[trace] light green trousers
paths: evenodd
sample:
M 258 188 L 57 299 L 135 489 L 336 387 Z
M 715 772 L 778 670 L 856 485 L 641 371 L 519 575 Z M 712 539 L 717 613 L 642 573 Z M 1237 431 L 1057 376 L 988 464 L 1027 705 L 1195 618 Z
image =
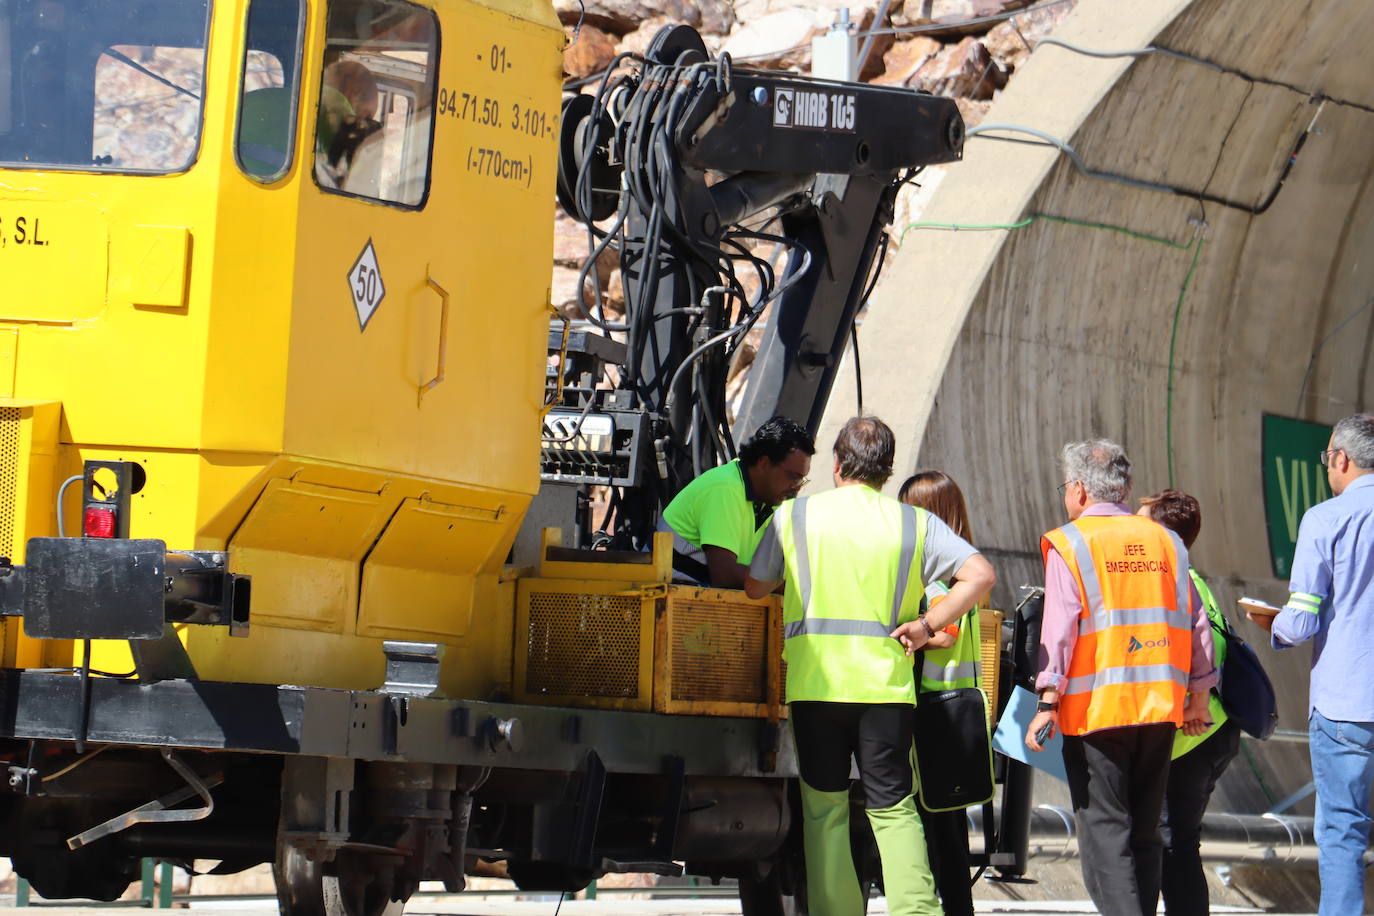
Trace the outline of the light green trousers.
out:
M 849 792 L 820 792 L 801 781 L 804 845 L 807 873 L 808 907 L 810 916 L 863 916 L 866 904 L 858 881 L 850 845 L 849 814 Z M 881 862 L 888 909 L 891 916 L 942 916 L 929 866 L 924 835 L 913 795 L 893 807 L 866 810 L 875 837 Z

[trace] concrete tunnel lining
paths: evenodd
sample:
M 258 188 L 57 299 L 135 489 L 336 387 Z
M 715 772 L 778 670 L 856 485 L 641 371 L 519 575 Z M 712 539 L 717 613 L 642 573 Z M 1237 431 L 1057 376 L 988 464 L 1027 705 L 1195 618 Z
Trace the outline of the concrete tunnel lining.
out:
M 1101 434 L 1124 443 L 1135 464 L 1135 496 L 1175 484 L 1201 499 L 1205 526 L 1192 558 L 1279 685 L 1282 729 L 1306 731 L 1308 648 L 1275 654 L 1262 633 L 1234 612 L 1234 598 L 1250 593 L 1281 604 L 1288 584 L 1271 570 L 1261 468 L 1261 416 L 1268 413 L 1325 424 L 1370 406 L 1374 387 L 1374 202 L 1371 197 L 1374 84 L 1368 78 L 1368 49 L 1374 36 L 1374 5 L 1331 1 L 1300 4 L 1211 0 L 1131 4 L 1082 0 L 1053 37 L 1089 48 L 1121 50 L 1157 45 L 1220 64 L 1220 68 L 1161 55 L 1096 59 L 1048 44 L 1037 49 L 984 119 L 1033 127 L 1069 143 L 1090 168 L 1195 190 L 1252 207 L 1263 203 L 1279 180 L 1297 139 L 1313 127 L 1280 192 L 1263 214 L 1082 175 L 1058 149 L 970 137 L 963 162 L 949 167 L 919 222 L 1009 226 L 1041 213 L 1078 223 L 1037 219 L 1023 228 L 982 231 L 910 230 L 890 261 L 860 334 L 866 411 L 887 419 L 898 435 L 897 469 L 888 492 L 918 466 L 947 469 L 964 487 L 978 543 L 999 568 L 997 606 L 1009 607 L 1014 586 L 1041 582 L 1038 535 L 1063 521 L 1056 453 L 1064 442 Z M 1215 796 L 1213 809 L 1260 813 L 1311 778 L 1302 742 L 1247 742 L 1247 760 L 1234 763 Z M 818 439 L 823 457 L 840 425 L 855 410 L 853 360 L 846 356 Z M 1267 894 L 1299 901 L 1312 890 L 1297 879 Z
M 1291 147 L 1321 109 L 1314 132 L 1270 209 L 1262 215 L 1081 176 L 1056 149 L 970 138 L 965 161 L 950 168 L 920 222 L 1007 226 L 1037 214 L 1118 227 L 1171 244 L 1043 218 L 1022 229 L 960 232 L 911 229 L 874 297 L 861 339 L 867 410 L 890 420 L 898 434 L 897 476 L 921 466 L 942 466 L 961 477 L 976 512 L 981 543 L 994 550 L 1034 555 L 1039 534 L 1059 521 L 1056 456 L 1062 442 L 1098 433 L 1122 440 L 1136 461 L 1137 496 L 1168 484 L 1172 435 L 1174 481 L 1202 497 L 1208 524 L 1193 558 L 1210 574 L 1271 583 L 1259 478 L 1258 415 L 1266 412 L 1328 423 L 1369 403 L 1371 312 L 1358 315 L 1307 364 L 1318 343 L 1374 293 L 1374 266 L 1360 260 L 1374 245 L 1368 188 L 1371 163 L 1365 153 L 1374 113 L 1331 102 L 1321 106 L 1286 88 L 1254 84 L 1199 64 L 1162 57 L 1095 59 L 1047 45 L 1036 52 L 986 120 L 1032 126 L 1070 142 L 1094 168 L 1208 191 L 1243 203 L 1261 203 L 1279 178 Z M 1086 47 L 1131 48 L 1156 43 L 1367 106 L 1374 90 L 1350 79 L 1360 35 L 1374 34 L 1374 10 L 1329 2 L 1268 19 L 1262 34 L 1236 27 L 1259 20 L 1258 5 L 1211 2 L 1152 4 L 1130 11 L 1109 0 L 1084 0 L 1054 36 Z M 819 439 L 826 444 L 854 407 L 853 359 L 844 361 Z M 1172 434 L 1168 427 L 1169 355 L 1177 308 Z M 1301 51 L 1309 66 L 1265 56 L 1276 47 Z M 1339 72 L 1322 61 L 1342 56 L 1352 64 Z

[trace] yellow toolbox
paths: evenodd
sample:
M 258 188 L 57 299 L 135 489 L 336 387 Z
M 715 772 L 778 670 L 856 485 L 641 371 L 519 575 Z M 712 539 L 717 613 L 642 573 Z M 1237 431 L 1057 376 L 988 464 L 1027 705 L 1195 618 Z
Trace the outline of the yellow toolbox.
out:
M 556 530 L 545 534 L 538 576 L 520 579 L 516 613 L 515 694 L 518 702 L 700 715 L 775 718 L 782 716 L 781 603 L 776 596 L 752 601 L 740 591 L 671 584 L 671 535 L 657 535 L 653 554 L 573 551 L 559 547 Z
M 979 638 L 980 684 L 987 697 L 989 724 L 996 725 L 993 721 L 999 703 L 1001 663 L 1000 659 L 1003 613 L 999 610 L 979 609 Z

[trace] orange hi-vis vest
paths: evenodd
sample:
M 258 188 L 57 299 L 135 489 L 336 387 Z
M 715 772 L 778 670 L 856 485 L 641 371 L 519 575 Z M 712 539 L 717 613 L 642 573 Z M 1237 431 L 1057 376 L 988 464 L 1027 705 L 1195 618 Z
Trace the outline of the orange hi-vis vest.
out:
M 1149 519 L 1132 515 L 1083 517 L 1042 537 L 1042 553 L 1047 560 L 1050 548 L 1056 549 L 1077 581 L 1082 608 L 1077 639 L 1059 701 L 1059 727 L 1065 735 L 1081 735 L 1107 728 L 1168 722 L 1180 727 L 1191 665 L 1192 626 L 1187 551 L 1175 533 Z

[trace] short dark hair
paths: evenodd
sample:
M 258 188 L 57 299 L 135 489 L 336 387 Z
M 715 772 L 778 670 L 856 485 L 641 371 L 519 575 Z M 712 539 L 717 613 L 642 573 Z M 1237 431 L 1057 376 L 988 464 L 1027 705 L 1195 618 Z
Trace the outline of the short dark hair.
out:
M 1200 504 L 1196 498 L 1184 492 L 1174 489 L 1165 489 L 1157 494 L 1142 499 L 1141 503 L 1150 518 L 1178 534 L 1185 546 L 1190 549 L 1201 531 L 1201 515 Z
M 891 476 L 895 453 L 895 437 L 890 427 L 878 418 L 870 416 L 862 416 L 849 419 L 839 433 L 834 444 L 834 454 L 839 464 L 841 479 L 861 481 L 875 488 L 882 486 Z
M 809 456 L 815 453 L 814 440 L 804 427 L 789 418 L 775 415 L 760 426 L 739 450 L 740 463 L 746 468 L 754 466 L 760 458 L 767 457 L 773 465 L 782 462 L 793 449 L 798 450 Z

